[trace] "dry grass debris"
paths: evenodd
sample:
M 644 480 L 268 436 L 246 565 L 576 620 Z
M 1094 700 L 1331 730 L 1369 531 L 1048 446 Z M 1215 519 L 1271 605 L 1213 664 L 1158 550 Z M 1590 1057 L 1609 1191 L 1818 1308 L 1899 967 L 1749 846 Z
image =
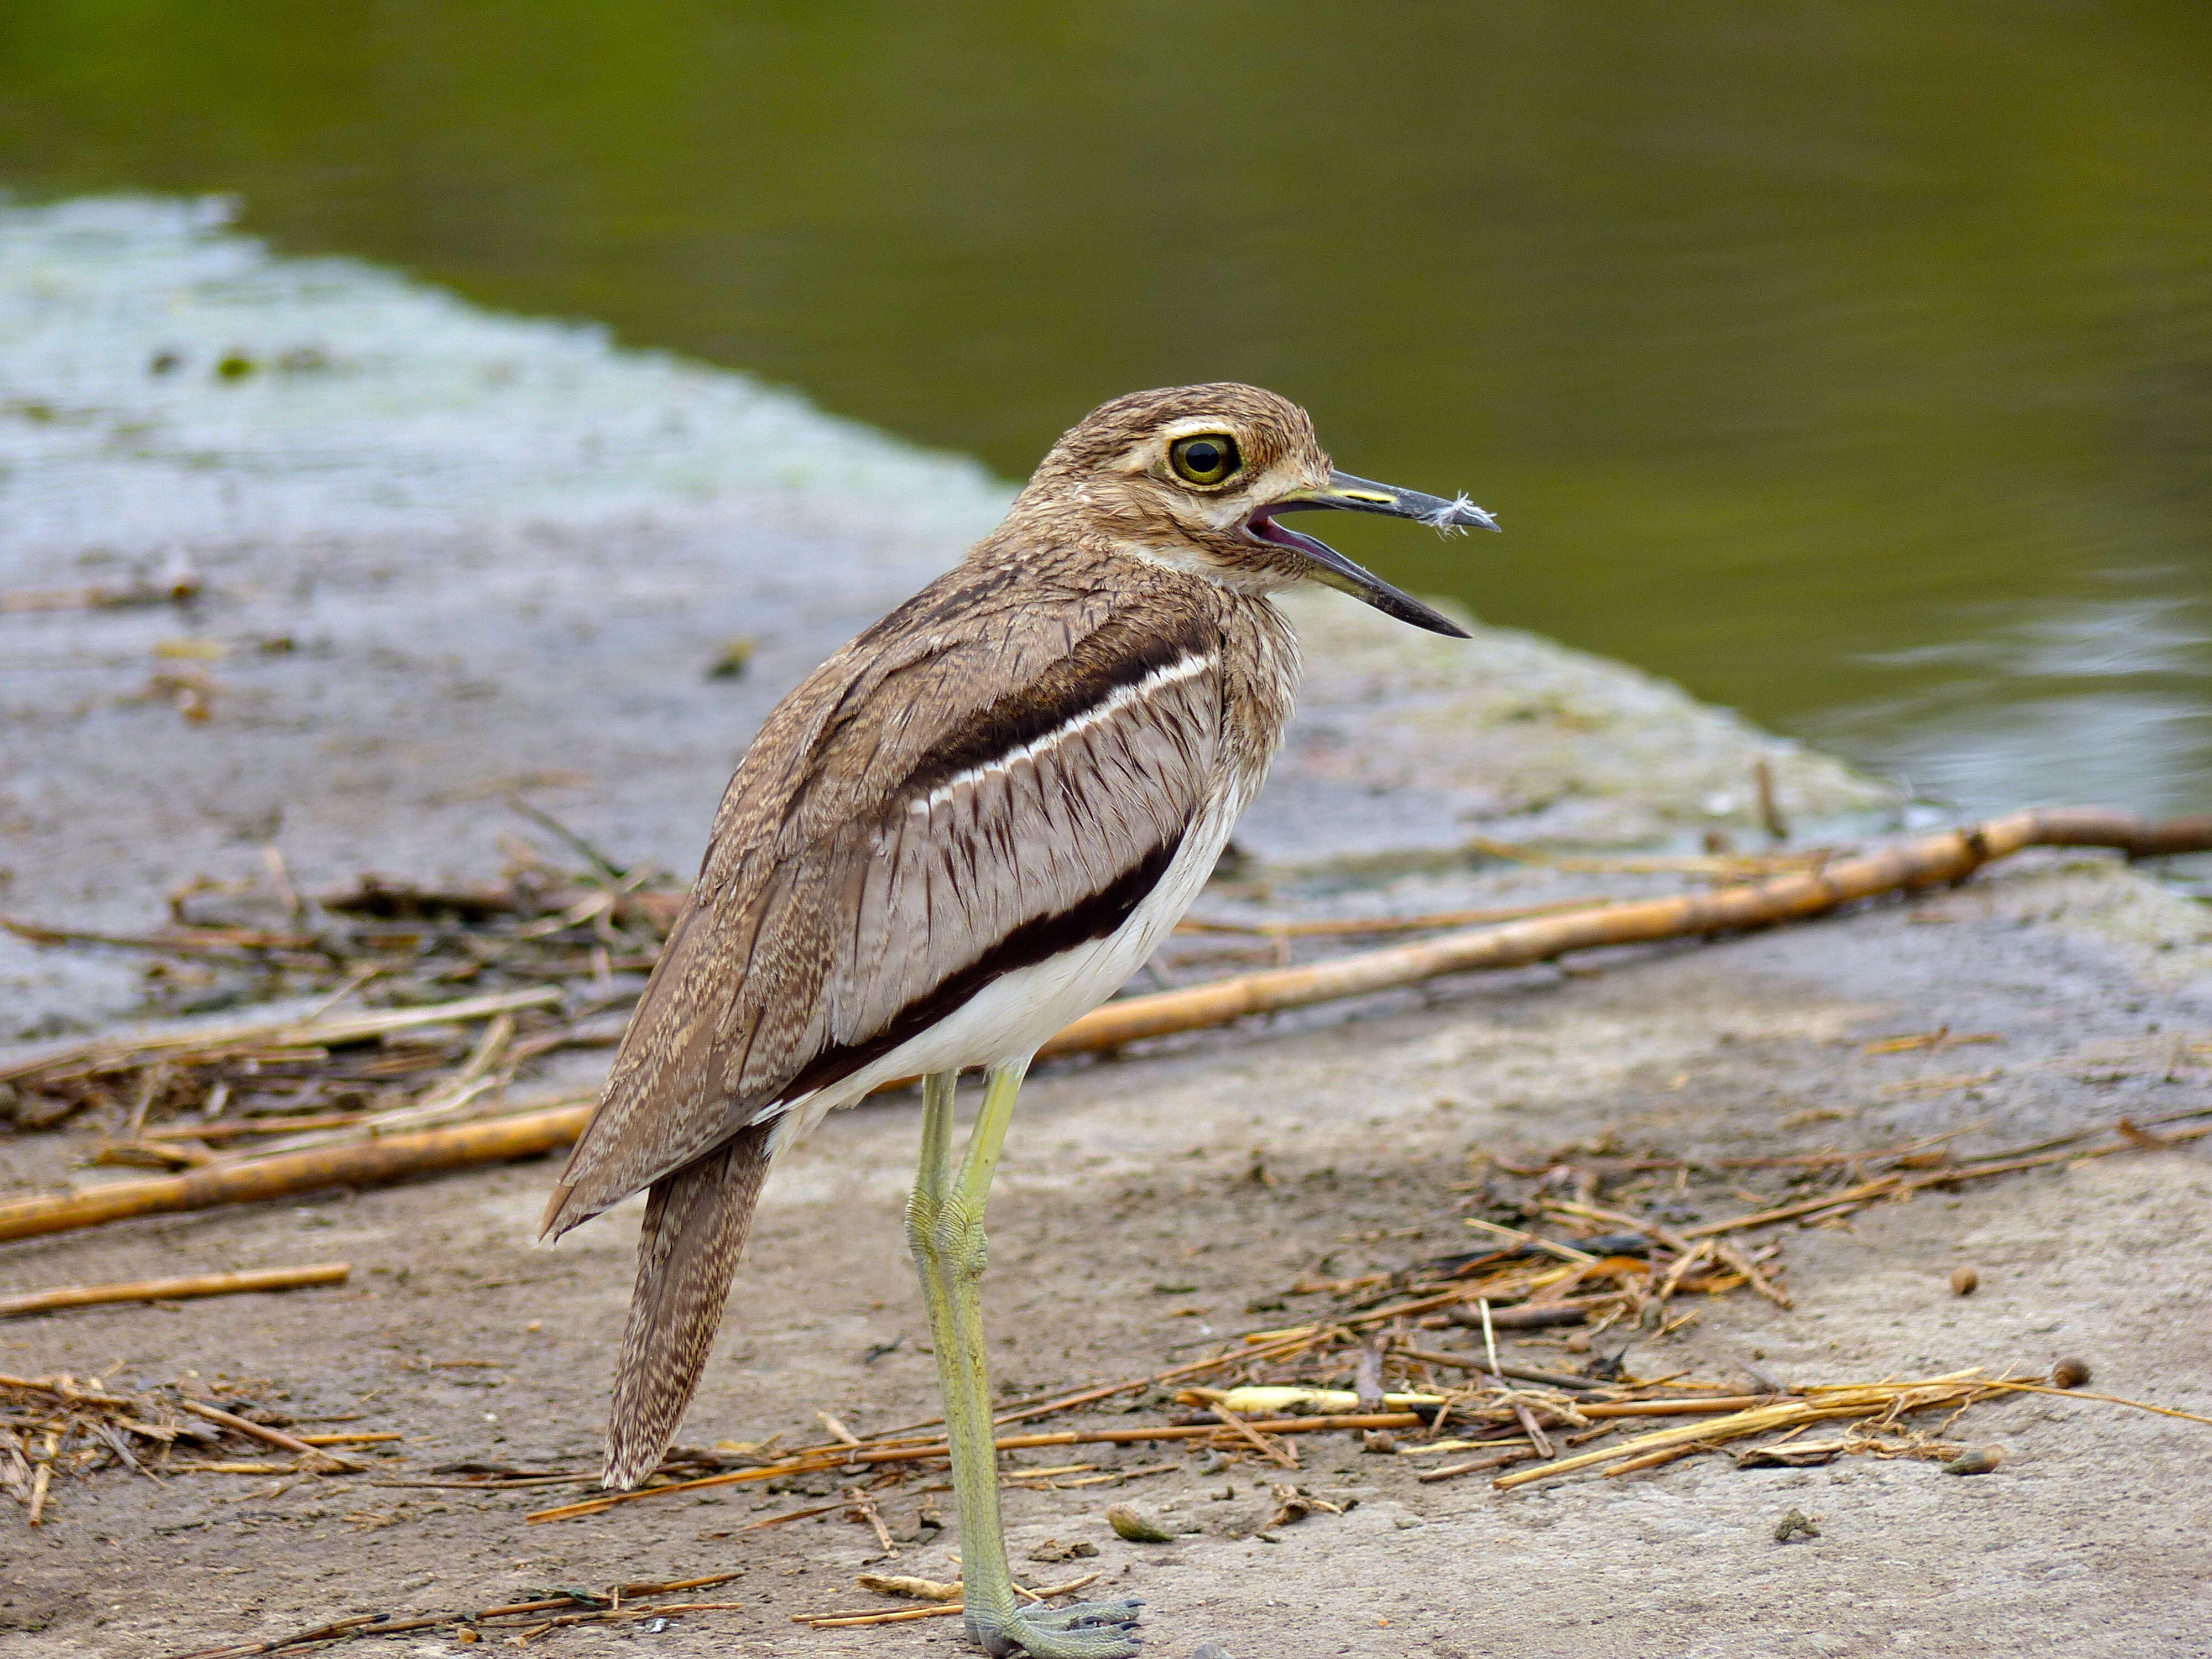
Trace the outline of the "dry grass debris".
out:
M 131 1393 L 114 1392 L 100 1378 L 79 1379 L 65 1375 L 27 1378 L 0 1374 L 0 1486 L 23 1507 L 28 1526 L 41 1526 L 63 1483 L 80 1483 L 110 1471 L 125 1472 L 156 1481 L 183 1474 L 306 1475 L 358 1473 L 365 1465 L 322 1449 L 329 1445 L 396 1440 L 397 1435 L 295 1436 L 280 1425 L 289 1421 L 273 1403 L 273 1385 L 258 1382 L 204 1383 L 192 1376 L 164 1388 Z M 283 1462 L 264 1455 L 271 1448 L 287 1454 Z

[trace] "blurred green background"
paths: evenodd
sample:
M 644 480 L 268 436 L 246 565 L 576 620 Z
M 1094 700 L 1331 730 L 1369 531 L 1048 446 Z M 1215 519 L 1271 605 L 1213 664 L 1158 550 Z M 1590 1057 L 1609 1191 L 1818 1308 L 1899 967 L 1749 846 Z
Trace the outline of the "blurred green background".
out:
M 1346 468 L 1431 489 L 1468 489 L 1510 534 L 1449 542 L 1352 523 L 1341 544 L 1405 583 L 1459 594 L 1480 613 L 1635 662 L 1966 806 L 2063 797 L 2203 810 L 2212 763 L 2212 6 L 2022 0 L 1417 4 L 761 5 L 42 0 L 0 10 L 0 183 L 31 197 L 131 189 L 236 192 L 245 224 L 289 252 L 344 252 L 402 266 L 495 307 L 604 319 L 629 342 L 671 348 L 799 387 L 826 406 L 1023 476 L 1055 434 L 1100 398 L 1135 386 L 1233 376 L 1304 401 Z

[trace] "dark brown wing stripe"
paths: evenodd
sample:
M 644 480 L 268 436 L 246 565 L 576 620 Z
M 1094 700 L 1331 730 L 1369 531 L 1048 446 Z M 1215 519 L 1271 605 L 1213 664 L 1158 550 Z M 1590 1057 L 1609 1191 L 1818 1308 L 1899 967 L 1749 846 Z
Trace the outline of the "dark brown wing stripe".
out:
M 956 1012 L 990 982 L 1010 972 L 1041 963 L 1083 944 L 1106 938 L 1125 923 L 1166 872 L 1182 843 L 1184 831 L 1178 830 L 1171 840 L 1161 845 L 1104 888 L 1064 910 L 1025 922 L 1011 932 L 975 962 L 946 977 L 921 998 L 903 1007 L 881 1030 L 858 1042 L 829 1048 L 816 1056 L 778 1094 L 769 1109 L 783 1106 L 846 1078 Z
M 1158 632 L 1115 619 L 1077 642 L 1065 661 L 1030 684 L 1002 696 L 921 757 L 896 793 L 908 798 L 924 796 L 954 776 L 995 761 L 1071 723 L 1121 690 L 1188 656 L 1218 650 L 1218 637 L 1194 618 L 1174 629 Z

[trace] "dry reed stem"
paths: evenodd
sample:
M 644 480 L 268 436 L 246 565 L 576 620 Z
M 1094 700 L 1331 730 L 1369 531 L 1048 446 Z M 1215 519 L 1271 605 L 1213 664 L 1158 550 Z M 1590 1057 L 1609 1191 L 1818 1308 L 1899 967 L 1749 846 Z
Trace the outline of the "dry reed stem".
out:
M 1765 1395 L 1727 1395 L 1686 1399 L 1577 1402 L 1575 1408 L 1582 1416 L 1594 1419 L 1645 1416 L 1690 1416 L 1726 1413 L 1770 1404 L 1788 1396 Z
M 1508 1393 L 1505 1399 L 1536 1455 L 1540 1458 L 1550 1459 L 1555 1455 L 1555 1450 L 1527 1402 L 1516 1394 Z
M 1592 909 L 1618 902 L 1583 897 L 1516 906 L 1484 908 L 1421 914 L 1407 916 L 1302 920 L 1249 922 L 1186 917 L 1176 927 L 1177 933 L 1249 935 L 1273 939 L 1354 937 L 1412 932 L 1432 932 Z
M 158 1144 L 167 1140 L 214 1143 L 234 1139 L 287 1135 L 303 1130 L 347 1127 L 362 1122 L 362 1113 L 338 1112 L 274 1118 L 173 1122 L 148 1127 L 142 1135 L 141 1142 Z
M 915 1608 L 860 1610 L 847 1613 L 789 1615 L 792 1621 L 818 1629 L 849 1628 L 919 1621 L 930 1619 L 960 1616 L 965 1608 L 956 1601 L 949 1605 Z M 1095 1571 L 1066 1583 L 1033 1590 L 1017 1584 L 1014 1588 L 1037 1601 L 1075 1593 L 1097 1582 L 1103 1575 Z
M 1222 1422 L 1265 1458 L 1285 1468 L 1295 1471 L 1298 1467 L 1296 1452 L 1287 1446 L 1271 1440 L 1243 1417 L 1232 1411 L 1223 1410 L 1217 1413 Z
M 180 1408 L 204 1419 L 277 1448 L 293 1452 L 301 1457 L 304 1467 L 342 1473 L 359 1473 L 367 1466 L 319 1449 L 280 1430 L 259 1424 L 186 1395 L 177 1401 Z
M 856 1588 L 881 1594 L 933 1602 L 949 1602 L 959 1599 L 964 1592 L 962 1581 L 938 1581 L 908 1576 L 862 1573 L 855 1579 Z
M 169 1659 L 243 1659 L 335 1641 L 450 1626 L 465 1626 L 608 1601 L 610 1606 L 590 1615 L 595 1619 L 639 1618 L 690 1611 L 735 1610 L 741 1603 L 690 1603 L 619 1607 L 624 1600 L 673 1594 L 723 1584 L 744 1575 L 741 1570 L 675 1581 L 629 1583 L 613 1587 L 604 1599 L 582 1591 L 564 1592 L 554 1597 L 496 1606 L 464 1613 L 442 1613 L 402 1620 L 386 1612 L 359 1614 L 261 1642 L 196 1650 Z M 756 1531 L 845 1508 L 842 1501 L 766 1517 L 731 1529 L 726 1537 Z
M 404 1433 L 398 1431 L 354 1431 L 303 1435 L 298 1437 L 303 1443 L 315 1447 L 344 1444 L 395 1443 L 405 1439 Z
M 1421 1472 L 1415 1479 L 1419 1484 L 1431 1484 L 1533 1458 L 1538 1455 L 1532 1446 L 1513 1446 L 1491 1455 Z
M 825 1449 L 768 1465 L 605 1496 L 531 1514 L 525 1518 L 532 1523 L 576 1518 L 627 1504 L 720 1486 L 746 1483 L 839 1468 L 849 1463 L 878 1464 L 924 1461 L 949 1455 L 946 1443 L 939 1441 L 921 1445 Z M 1227 1422 L 1109 1430 L 1072 1431 L 997 1437 L 996 1446 L 1000 1451 L 1083 1444 L 1115 1444 L 1215 1437 L 1234 1434 L 1237 1426 L 1247 1426 L 1262 1434 L 1287 1435 L 1375 1428 L 1392 1429 L 1418 1426 L 1423 1420 L 1418 1413 L 1408 1412 L 1321 1416 L 1231 1425 Z
M 2121 1396 L 2017 1380 L 1998 1380 L 1988 1385 L 1994 1389 L 2008 1392 L 2020 1391 L 2052 1395 L 2065 1398 L 2087 1399 L 2120 1405 L 2149 1413 L 2201 1424 L 2212 1425 L 2212 1417 L 2151 1404 Z
M 1612 1385 L 1592 1379 L 1500 1361 L 1496 1375 L 1557 1389 L 1579 1392 L 1601 1390 Z M 1390 1352 L 1424 1364 L 1437 1365 L 1474 1371 L 1491 1369 L 1486 1358 L 1418 1347 L 1400 1342 Z
M 434 1173 L 535 1156 L 574 1142 L 592 1109 L 580 1105 L 379 1138 L 358 1144 L 313 1149 L 198 1169 L 178 1176 L 104 1184 L 79 1193 L 0 1203 L 0 1241 L 35 1237 L 131 1218 L 262 1200 L 339 1186 L 375 1186 Z
M 125 586 L 94 585 L 58 589 L 0 589 L 0 615 L 67 610 L 93 610 L 150 606 L 182 602 L 200 593 L 201 578 L 185 568 L 156 580 L 137 579 Z
M 1734 880 L 1817 868 L 1833 856 L 1833 849 L 1816 848 L 1799 852 L 1764 854 L 1649 854 L 1597 855 L 1560 854 L 1523 844 L 1474 836 L 1462 843 L 1464 849 L 1486 857 L 1575 873 L 1674 874 Z
M 1717 1443 L 1777 1428 L 1792 1427 L 1832 1418 L 1891 1415 L 1944 1405 L 1963 1405 L 1989 1395 L 1990 1385 L 1976 1370 L 1910 1382 L 1805 1389 L 1802 1398 L 1764 1401 L 1708 1420 L 1654 1431 L 1598 1450 L 1583 1453 L 1499 1479 L 1492 1483 L 1499 1491 L 1601 1463 L 1612 1463 L 1656 1450 L 1708 1439 Z M 1625 1414 L 1585 1407 L 1586 1416 Z
M 898 1553 L 890 1532 L 873 1498 L 860 1486 L 852 1486 L 845 1489 L 849 1509 L 871 1528 L 884 1555 L 896 1556 Z
M 1606 1468 L 1601 1472 L 1602 1478 L 1613 1478 L 1656 1468 L 1703 1451 L 1718 1449 L 1717 1446 L 1698 1441 L 1684 1445 L 1663 1449 L 1645 1453 Z
M 2033 846 L 2100 846 L 2141 856 L 2212 850 L 2212 817 L 2152 823 L 2131 814 L 2085 806 L 2017 813 L 1753 883 L 1680 896 L 1593 906 L 1589 910 L 1479 928 L 1424 942 L 1110 1003 L 1070 1025 L 1040 1049 L 1040 1057 L 1113 1048 L 1147 1038 L 1228 1023 L 1244 1017 L 1383 991 L 1451 974 L 1526 965 L 1571 951 L 1746 929 L 1810 917 L 1875 895 L 1958 880 L 1984 864 Z
M 58 1437 L 50 1431 L 44 1436 L 44 1454 L 34 1465 L 28 1505 L 27 1525 L 34 1528 L 42 1524 L 44 1510 L 49 1490 L 53 1457 L 58 1449 Z
M 1541 1250 L 1571 1264 L 1587 1267 L 1594 1264 L 1601 1258 L 1527 1231 L 1473 1217 L 1462 1218 L 1464 1224 L 1485 1232 Z
M 1860 898 L 1960 878 L 1981 865 L 2032 846 L 2105 846 L 2140 856 L 2212 849 L 2212 817 L 2155 823 L 2100 808 L 2061 808 L 2015 814 L 1751 884 L 1665 899 L 1602 903 L 1553 915 L 1467 930 L 1424 942 L 1110 1003 L 1072 1024 L 1045 1045 L 1042 1055 L 1110 1049 L 1146 1038 L 1228 1023 L 1251 1015 L 1391 989 L 1441 975 L 1526 964 L 1575 951 L 1737 930 L 1816 915 Z M 473 1125 L 360 1146 L 292 1154 L 77 1194 L 0 1204 L 0 1240 L 35 1236 L 125 1218 L 279 1196 L 332 1184 L 367 1185 L 544 1152 L 572 1142 L 590 1115 L 580 1107 L 571 1112 L 514 1116 L 498 1131 Z M 419 1024 L 482 1018 L 558 1000 L 558 988 L 544 986 L 434 1006 L 307 1021 L 248 1022 L 154 1037 L 106 1038 L 43 1052 L 0 1068 L 0 1079 L 88 1074 L 172 1054 L 252 1042 L 306 1047 L 356 1041 Z M 1895 1176 L 1853 1193 L 1691 1230 L 1692 1236 L 1753 1226 L 1891 1192 Z M 2002 1170 L 1986 1165 L 1922 1177 L 1923 1186 Z M 1403 1306 L 1363 1316 L 1369 1323 L 1426 1310 Z M 331 1160 L 277 1168 L 289 1155 Z M 625 894 L 629 904 L 675 895 Z M 603 893 L 584 900 L 606 916 Z
M 294 1268 L 249 1270 L 234 1273 L 58 1288 L 0 1298 L 0 1318 L 74 1308 L 132 1302 L 179 1300 L 345 1283 L 350 1265 L 340 1261 Z
M 43 1393 L 62 1401 L 110 1407 L 131 1407 L 139 1403 L 129 1397 L 75 1386 L 70 1379 L 30 1378 L 0 1373 L 0 1387 Z
M 963 1615 L 965 1608 L 960 1604 L 828 1615 L 791 1615 L 792 1622 L 805 1624 L 815 1629 L 848 1628 L 906 1623 Z

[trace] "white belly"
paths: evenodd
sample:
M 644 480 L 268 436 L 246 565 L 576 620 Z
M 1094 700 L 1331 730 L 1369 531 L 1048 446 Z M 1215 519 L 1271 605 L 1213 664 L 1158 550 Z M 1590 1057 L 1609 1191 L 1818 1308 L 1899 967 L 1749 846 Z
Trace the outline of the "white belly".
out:
M 1025 1059 L 1053 1035 L 1114 994 L 1152 956 L 1204 887 L 1252 790 L 1235 790 L 1192 825 L 1162 878 L 1115 932 L 1006 975 L 985 986 L 952 1014 L 838 1083 L 782 1108 L 770 1142 L 771 1155 L 779 1155 L 807 1135 L 828 1111 L 855 1103 L 884 1084 L 896 1079 Z

